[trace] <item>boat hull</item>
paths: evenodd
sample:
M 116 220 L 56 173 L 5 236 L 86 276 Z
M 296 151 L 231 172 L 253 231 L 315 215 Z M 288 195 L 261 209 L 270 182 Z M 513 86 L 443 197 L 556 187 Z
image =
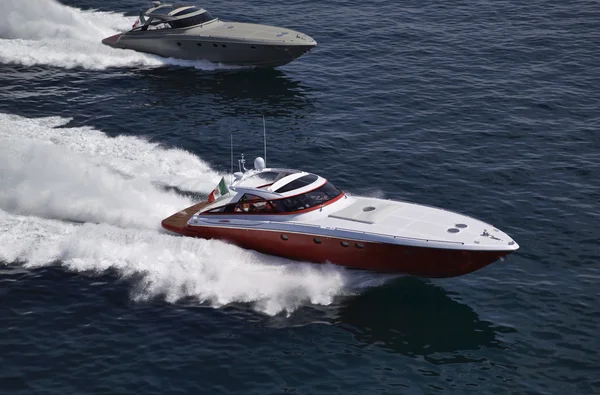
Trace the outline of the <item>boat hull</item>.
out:
M 165 35 L 167 36 L 142 36 L 133 31 L 108 37 L 102 40 L 103 44 L 120 49 L 128 49 L 169 58 L 173 58 L 185 60 L 206 60 L 211 62 L 229 65 L 261 67 L 270 68 L 282 66 L 291 62 L 312 49 L 315 45 L 274 45 L 261 43 L 241 42 L 231 42 L 216 38 Z
M 318 263 L 331 263 L 351 268 L 390 273 L 399 273 L 432 278 L 455 277 L 470 273 L 480 269 L 511 253 L 513 251 L 494 251 L 429 248 L 356 240 L 351 239 L 281 231 L 214 226 L 187 226 L 187 219 L 202 206 L 197 205 L 165 219 L 162 223 L 163 228 L 182 235 L 207 239 L 217 239 L 227 241 L 240 247 L 290 259 Z

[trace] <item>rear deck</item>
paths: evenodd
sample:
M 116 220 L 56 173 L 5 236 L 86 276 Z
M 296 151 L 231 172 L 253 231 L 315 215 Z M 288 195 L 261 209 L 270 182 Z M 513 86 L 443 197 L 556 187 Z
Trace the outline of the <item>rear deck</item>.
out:
M 201 202 L 189 207 L 174 214 L 170 216 L 163 220 L 161 224 L 163 228 L 173 232 L 185 235 L 189 235 L 185 228 L 189 219 L 197 212 L 209 204 L 206 200 L 205 202 Z
M 122 34 L 123 33 L 119 33 L 112 36 L 104 38 L 102 41 L 103 44 L 114 47 L 116 45 Z

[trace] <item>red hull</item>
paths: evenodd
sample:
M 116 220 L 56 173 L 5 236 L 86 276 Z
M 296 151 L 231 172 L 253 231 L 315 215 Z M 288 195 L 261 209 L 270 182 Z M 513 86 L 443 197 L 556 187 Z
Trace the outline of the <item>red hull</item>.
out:
M 198 237 L 206 239 L 219 239 L 228 241 L 243 248 L 295 260 L 319 263 L 328 262 L 353 268 L 382 272 L 399 273 L 427 277 L 455 277 L 475 271 L 492 263 L 504 256 L 508 255 L 512 251 L 478 251 L 456 250 L 425 248 L 359 241 L 329 237 L 287 232 L 214 227 L 178 227 L 163 221 L 163 228 L 187 236 Z

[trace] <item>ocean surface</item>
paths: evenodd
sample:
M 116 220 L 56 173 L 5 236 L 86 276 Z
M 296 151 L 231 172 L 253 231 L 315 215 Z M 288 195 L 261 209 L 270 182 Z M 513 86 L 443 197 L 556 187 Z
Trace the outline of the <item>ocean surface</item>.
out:
M 103 46 L 99 40 L 131 26 L 145 0 L 0 0 L 0 393 L 5 394 L 464 394 L 600 394 L 600 2 L 593 0 L 365 1 L 206 1 L 200 4 L 222 19 L 285 26 L 308 34 L 320 44 L 310 53 L 279 69 L 262 70 L 165 59 Z M 267 163 L 272 166 L 299 168 L 321 174 L 350 194 L 412 201 L 462 212 L 498 226 L 522 246 L 507 259 L 460 278 L 434 279 L 385 275 L 271 257 L 223 243 L 168 235 L 159 227 L 161 219 L 207 196 L 230 167 L 230 137 L 237 157 L 243 152 L 249 163 L 262 153 L 263 114 L 267 132 Z

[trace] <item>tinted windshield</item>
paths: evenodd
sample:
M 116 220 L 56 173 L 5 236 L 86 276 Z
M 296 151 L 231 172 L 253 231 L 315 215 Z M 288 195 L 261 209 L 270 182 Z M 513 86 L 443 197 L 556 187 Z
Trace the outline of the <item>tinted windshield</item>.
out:
M 277 189 L 275 192 L 282 193 L 290 191 L 304 187 L 312 183 L 318 179 L 317 175 L 309 174 L 292 181 Z
M 216 19 L 209 13 L 204 11 L 204 13 L 186 18 L 179 20 L 169 22 L 172 28 L 183 28 L 198 25 Z
M 280 199 L 271 201 L 278 211 L 285 212 L 298 211 L 320 205 L 340 195 L 343 192 L 329 182 L 328 182 L 321 187 L 315 190 L 299 195 L 283 199 Z

